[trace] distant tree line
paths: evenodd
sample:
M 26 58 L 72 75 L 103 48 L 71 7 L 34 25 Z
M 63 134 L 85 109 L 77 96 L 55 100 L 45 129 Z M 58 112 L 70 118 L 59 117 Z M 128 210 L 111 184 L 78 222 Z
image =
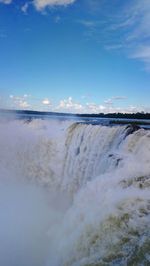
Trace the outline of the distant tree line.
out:
M 6 113 L 22 114 L 27 115 L 42 115 L 59 116 L 71 116 L 84 117 L 88 117 L 105 118 L 111 118 L 134 119 L 150 119 L 150 113 L 139 112 L 135 113 L 109 113 L 103 114 L 105 113 L 93 114 L 76 114 L 66 113 L 48 112 L 37 111 L 29 110 L 9 110 L 1 109 L 0 112 L 1 114 Z
M 138 112 L 136 113 L 109 113 L 103 114 L 105 113 L 93 114 L 80 114 L 77 116 L 84 117 L 90 117 L 88 116 L 93 117 L 108 118 L 118 118 L 122 119 L 120 118 L 127 119 L 150 119 L 150 113 Z

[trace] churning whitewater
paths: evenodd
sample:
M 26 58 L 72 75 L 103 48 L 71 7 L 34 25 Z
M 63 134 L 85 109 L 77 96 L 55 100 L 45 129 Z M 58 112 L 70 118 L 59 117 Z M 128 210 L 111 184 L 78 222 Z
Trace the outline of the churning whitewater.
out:
M 93 125 L 75 122 L 34 119 L 30 121 L 10 119 L 9 121 L 2 120 L 0 124 L 0 212 L 1 219 L 0 226 L 0 265 L 5 266 L 103 266 L 127 265 L 132 266 L 150 265 L 150 198 L 149 194 L 150 180 L 150 131 L 131 126 L 111 126 Z

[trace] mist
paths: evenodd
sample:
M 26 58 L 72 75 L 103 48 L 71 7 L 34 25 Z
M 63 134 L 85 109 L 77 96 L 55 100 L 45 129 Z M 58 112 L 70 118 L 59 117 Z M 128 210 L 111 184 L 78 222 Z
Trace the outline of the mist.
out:
M 48 204 L 44 191 L 32 185 L 13 183 L 9 184 L 4 182 L 0 184 L 0 215 L 1 219 L 0 224 L 0 265 L 9 266 L 30 265 L 34 265 L 41 266 L 45 264 L 45 259 L 47 254 L 47 250 L 48 238 L 47 232 L 51 216 Z
M 15 118 L 0 122 L 0 240 L 0 265 L 7 266 L 86 266 L 111 260 L 110 265 L 124 265 L 134 260 L 134 249 L 142 253 L 139 263 L 147 263 L 148 253 L 147 249 L 149 238 L 149 194 L 150 158 L 149 153 L 150 149 L 149 130 L 139 129 L 131 133 L 128 127 L 122 126 L 108 127 L 108 126 L 74 123 L 70 121 L 44 120 L 39 119 L 27 120 L 19 120 Z

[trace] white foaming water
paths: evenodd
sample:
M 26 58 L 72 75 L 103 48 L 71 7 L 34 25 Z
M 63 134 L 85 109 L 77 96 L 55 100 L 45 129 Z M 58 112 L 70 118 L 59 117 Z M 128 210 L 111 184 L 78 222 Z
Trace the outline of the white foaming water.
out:
M 8 122 L 2 121 L 0 125 L 0 182 L 1 186 L 0 197 L 0 212 L 2 217 L 0 227 L 0 265 L 7 266 L 27 266 L 52 266 L 133 265 L 148 265 L 149 257 L 148 251 L 149 237 L 149 197 L 150 155 L 150 131 L 140 129 L 129 135 L 130 128 L 98 126 L 68 122 L 34 120 L 28 123 L 23 121 L 11 120 Z

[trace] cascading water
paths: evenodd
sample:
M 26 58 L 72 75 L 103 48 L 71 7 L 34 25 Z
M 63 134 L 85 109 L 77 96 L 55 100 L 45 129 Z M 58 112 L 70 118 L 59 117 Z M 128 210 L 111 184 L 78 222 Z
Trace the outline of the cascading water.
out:
M 149 265 L 150 261 L 149 247 L 150 217 L 150 199 L 149 195 L 150 177 L 150 131 L 141 129 L 124 126 L 116 126 L 112 127 L 62 121 L 44 121 L 36 119 L 28 123 L 23 121 L 11 120 L 7 123 L 4 121 L 0 123 L 0 172 L 1 183 L 0 210 L 3 225 L 0 230 L 5 245 L 0 244 L 0 265 L 11 266 L 7 254 L 11 256 L 11 265 L 45 266 L 78 266 Z M 18 223 L 18 215 L 23 217 Z M 17 250 L 18 246 L 23 247 Z

